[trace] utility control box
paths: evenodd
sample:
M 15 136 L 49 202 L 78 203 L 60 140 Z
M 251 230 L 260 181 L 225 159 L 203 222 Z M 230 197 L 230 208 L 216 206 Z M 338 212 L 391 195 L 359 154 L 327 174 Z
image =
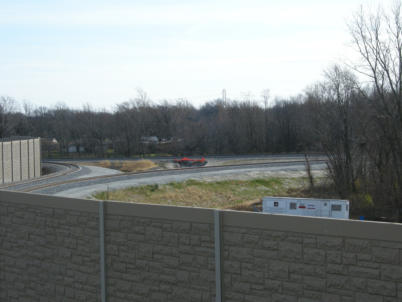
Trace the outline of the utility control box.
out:
M 262 208 L 264 213 L 277 214 L 304 216 L 325 217 L 341 219 L 349 219 L 349 200 L 323 199 L 310 199 L 304 198 L 282 197 L 274 197 L 268 196 L 262 198 Z

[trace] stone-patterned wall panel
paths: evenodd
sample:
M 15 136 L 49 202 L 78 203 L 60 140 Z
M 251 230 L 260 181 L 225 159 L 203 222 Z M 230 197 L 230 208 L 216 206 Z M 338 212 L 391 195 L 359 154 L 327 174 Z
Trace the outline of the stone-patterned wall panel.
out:
M 28 179 L 29 178 L 28 162 L 29 162 L 28 155 L 28 141 L 26 140 L 22 140 L 21 143 L 21 179 L 24 180 Z
M 4 168 L 3 166 L 4 176 L 4 183 L 8 183 L 12 182 L 12 161 L 11 146 L 11 142 L 3 142 L 3 162 Z
M 104 209 L 105 223 L 106 289 L 107 301 L 117 302 L 128 301 L 215 301 L 214 210 L 113 202 L 98 203 L 94 201 L 0 191 L 0 301 L 100 301 L 100 240 L 98 215 L 100 209 Z M 283 216 L 229 211 L 222 211 L 222 288 L 224 301 L 278 301 L 305 302 L 327 301 L 331 302 L 364 301 L 397 302 L 402 300 L 402 226 L 398 224 Z
M 223 235 L 224 241 L 224 290 L 225 298 L 229 301 L 402 301 L 402 243 L 374 240 L 357 239 L 344 236 L 324 236 L 292 232 L 286 232 L 225 226 Z
M 0 201 L 0 301 L 100 301 L 99 278 L 99 239 L 97 215 L 85 212 L 44 207 L 21 205 Z
M 205 223 L 196 223 L 148 218 L 122 216 L 108 216 L 105 224 L 106 228 L 107 288 L 108 301 L 213 301 L 215 293 L 215 273 L 213 225 Z
M 20 181 L 21 179 L 21 164 L 20 141 L 13 141 L 11 142 L 12 146 L 12 159 L 13 165 L 12 163 L 13 175 L 13 181 Z

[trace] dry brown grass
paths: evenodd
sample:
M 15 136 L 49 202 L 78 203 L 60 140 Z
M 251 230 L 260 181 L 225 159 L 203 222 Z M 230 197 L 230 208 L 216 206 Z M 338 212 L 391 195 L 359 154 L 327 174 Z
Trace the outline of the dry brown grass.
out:
M 184 206 L 214 208 L 221 208 L 241 210 L 252 210 L 254 205 L 260 201 L 263 196 L 273 195 L 274 196 L 288 196 L 289 189 L 301 187 L 303 182 L 297 179 L 286 179 L 270 178 L 271 179 L 235 180 L 230 180 L 215 182 L 207 182 L 191 180 L 180 183 L 172 183 L 161 185 L 149 185 L 108 192 L 100 192 L 93 197 L 100 199 L 106 199 L 133 202 L 158 204 Z
M 101 167 L 106 168 L 113 168 L 113 166 L 112 162 L 108 160 L 103 160 L 105 161 L 101 161 L 97 163 L 96 162 L 92 165 Z
M 146 171 L 156 167 L 158 166 L 153 162 L 150 160 L 141 160 L 137 161 L 123 161 L 120 170 L 123 172 L 129 172 Z
M 104 161 L 94 162 L 89 162 L 79 163 L 82 165 L 95 166 L 112 169 L 119 170 L 123 172 L 137 172 L 146 171 L 151 169 L 157 167 L 157 164 L 156 164 L 150 160 L 138 160 L 136 161 L 132 160 L 118 161 L 102 160 Z

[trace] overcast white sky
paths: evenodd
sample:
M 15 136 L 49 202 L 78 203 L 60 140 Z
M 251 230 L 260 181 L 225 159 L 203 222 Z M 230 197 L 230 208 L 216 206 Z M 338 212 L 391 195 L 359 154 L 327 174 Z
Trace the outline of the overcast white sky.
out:
M 361 4 L 375 6 L 377 1 L 351 0 L 264 1 L 208 0 L 198 1 L 152 0 L 142 1 L 70 0 L 66 1 L 46 0 L 0 0 L 0 95 L 7 95 L 20 100 L 28 100 L 36 105 L 52 106 L 59 102 L 78 109 L 87 102 L 97 108 L 111 109 L 113 105 L 135 97 L 137 88 L 144 89 L 153 101 L 186 99 L 196 105 L 221 97 L 222 89 L 226 89 L 228 99 L 240 99 L 250 93 L 258 99 L 264 89 L 270 89 L 272 96 L 288 96 L 300 93 L 303 89 L 321 78 L 324 69 L 334 63 L 354 57 L 346 22 Z

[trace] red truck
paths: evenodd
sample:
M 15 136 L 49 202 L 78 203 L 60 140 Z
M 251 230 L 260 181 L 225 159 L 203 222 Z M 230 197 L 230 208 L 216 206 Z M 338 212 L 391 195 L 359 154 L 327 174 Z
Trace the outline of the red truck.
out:
M 180 165 L 180 167 L 185 167 L 200 166 L 204 166 L 208 163 L 203 156 L 201 159 L 192 159 L 185 157 L 184 157 L 180 159 L 174 159 L 174 163 L 176 163 Z

